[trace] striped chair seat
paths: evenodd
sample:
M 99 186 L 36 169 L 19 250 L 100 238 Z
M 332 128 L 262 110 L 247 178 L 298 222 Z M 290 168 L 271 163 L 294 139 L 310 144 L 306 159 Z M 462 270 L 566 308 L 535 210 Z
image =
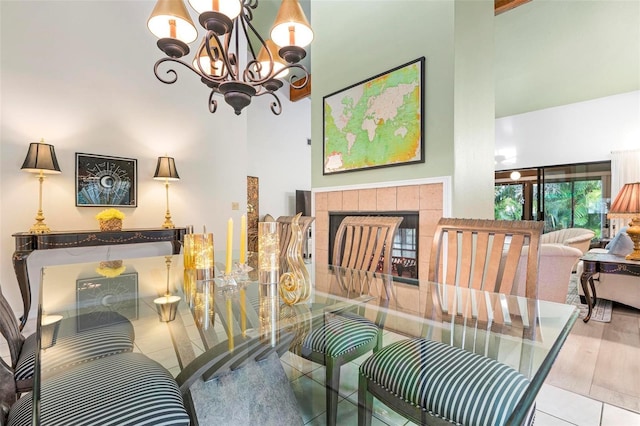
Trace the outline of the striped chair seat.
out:
M 43 377 L 52 371 L 95 359 L 123 352 L 129 352 L 133 351 L 134 332 L 132 324 L 123 316 L 115 312 L 94 312 L 75 317 L 63 319 L 54 345 L 42 352 L 42 362 L 46 369 L 42 371 Z M 25 339 L 14 372 L 17 384 L 31 382 L 34 373 L 35 354 L 37 347 L 35 333 Z M 82 324 L 91 329 L 86 331 L 78 331 L 78 324 Z
M 511 367 L 489 358 L 438 342 L 417 338 L 393 343 L 385 347 L 366 360 L 360 367 L 360 375 L 402 400 L 427 412 L 432 415 L 456 424 L 471 425 L 503 425 L 528 386 L 528 379 Z
M 346 313 L 340 313 L 342 314 L 325 316 L 324 322 L 318 327 L 313 329 L 305 338 L 302 343 L 302 356 L 308 355 L 311 351 L 335 358 L 339 357 L 350 351 L 353 351 L 377 339 L 379 328 L 376 324 L 365 318 L 357 315 Z
M 182 397 L 176 382 L 167 370 L 154 361 L 139 353 L 123 353 L 77 365 L 43 381 L 41 389 L 40 426 L 103 425 L 188 425 L 190 420 L 184 407 Z M 8 426 L 24 426 L 32 424 L 32 393 L 26 393 L 11 408 L 8 419 Z

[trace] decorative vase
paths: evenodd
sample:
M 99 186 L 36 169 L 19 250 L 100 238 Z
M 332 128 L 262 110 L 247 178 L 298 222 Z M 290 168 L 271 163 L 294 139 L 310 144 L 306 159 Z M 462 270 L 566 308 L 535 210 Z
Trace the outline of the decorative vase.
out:
M 122 219 L 113 218 L 112 219 L 104 220 L 99 220 L 99 222 L 100 230 L 104 232 L 105 231 L 120 231 L 122 228 Z
M 279 289 L 281 297 L 286 304 L 291 305 L 305 301 L 309 298 L 311 289 L 310 278 L 302 255 L 303 237 L 302 230 L 299 224 L 299 219 L 302 213 L 298 213 L 291 222 L 291 238 L 287 247 L 285 256 L 288 267 L 288 272 L 281 274 L 279 284 Z

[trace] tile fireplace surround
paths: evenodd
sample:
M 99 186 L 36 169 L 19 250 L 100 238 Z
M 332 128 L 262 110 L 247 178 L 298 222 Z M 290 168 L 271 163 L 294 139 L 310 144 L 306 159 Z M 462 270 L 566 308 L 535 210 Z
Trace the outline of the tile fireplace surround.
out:
M 419 211 L 419 280 L 427 280 L 429 258 L 433 234 L 438 221 L 444 214 L 448 215 L 450 210 L 449 183 L 449 179 L 430 179 L 429 180 L 409 181 L 395 184 L 391 182 L 376 187 L 364 186 L 360 187 L 314 189 L 314 208 L 315 258 L 317 263 L 328 263 L 328 247 L 329 213 L 362 211 L 367 212 L 380 212 L 391 213 L 395 211 Z

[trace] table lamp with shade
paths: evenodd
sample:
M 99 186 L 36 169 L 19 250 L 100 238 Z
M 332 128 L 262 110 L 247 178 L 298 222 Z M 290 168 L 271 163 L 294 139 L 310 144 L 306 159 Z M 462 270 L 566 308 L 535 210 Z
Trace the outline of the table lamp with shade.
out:
M 626 256 L 626 260 L 640 261 L 640 182 L 635 183 L 629 183 L 625 184 L 616 197 L 611 207 L 607 216 L 610 218 L 631 218 L 630 222 L 626 232 L 634 243 L 634 251 Z
M 57 174 L 62 173 L 58 164 L 53 145 L 46 144 L 42 138 L 40 142 L 30 144 L 28 152 L 21 168 L 22 170 L 33 173 L 38 173 L 39 183 L 39 203 L 36 217 L 36 221 L 30 229 L 29 233 L 46 233 L 51 232 L 49 228 L 44 222 L 44 217 L 42 209 L 42 189 L 45 174 Z
M 161 227 L 169 229 L 175 227 L 172 221 L 169 206 L 169 181 L 176 181 L 180 179 L 175 164 L 174 158 L 165 156 L 158 157 L 158 160 L 156 170 L 154 175 L 154 179 L 159 180 L 165 180 L 166 196 L 166 206 L 165 221 Z

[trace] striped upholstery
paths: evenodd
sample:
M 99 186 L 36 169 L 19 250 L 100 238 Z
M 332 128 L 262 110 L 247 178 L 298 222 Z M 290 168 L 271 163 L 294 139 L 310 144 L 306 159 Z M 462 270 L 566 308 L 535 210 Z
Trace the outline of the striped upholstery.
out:
M 123 316 L 115 312 L 95 312 L 62 320 L 58 334 L 53 346 L 43 351 L 42 356 L 42 362 L 46 369 L 42 371 L 44 378 L 46 371 L 55 370 L 102 357 L 123 352 L 131 352 L 133 348 L 134 332 L 132 324 Z M 33 377 L 36 347 L 36 337 L 35 333 L 25 339 L 14 371 L 16 382 L 27 381 Z M 90 325 L 95 325 L 95 327 L 85 331 L 77 331 L 77 324 Z
M 432 415 L 457 424 L 502 426 L 529 384 L 528 379 L 512 368 L 506 365 L 489 358 L 438 342 L 417 338 L 400 341 L 387 346 L 370 357 L 360 366 L 360 375 L 377 384 L 400 399 L 425 410 Z
M 178 386 L 168 371 L 154 361 L 139 353 L 123 353 L 77 365 L 43 381 L 41 389 L 40 426 L 104 425 L 156 425 L 189 425 L 189 419 Z M 31 425 L 32 395 L 28 392 L 11 407 L 7 425 L 16 426 Z
M 302 343 L 302 356 L 308 355 L 310 351 L 312 351 L 336 358 L 341 356 L 348 352 L 356 350 L 362 346 L 370 343 L 377 338 L 379 330 L 378 326 L 367 319 L 361 316 L 345 314 L 326 316 L 322 325 L 314 329 L 305 338 Z

